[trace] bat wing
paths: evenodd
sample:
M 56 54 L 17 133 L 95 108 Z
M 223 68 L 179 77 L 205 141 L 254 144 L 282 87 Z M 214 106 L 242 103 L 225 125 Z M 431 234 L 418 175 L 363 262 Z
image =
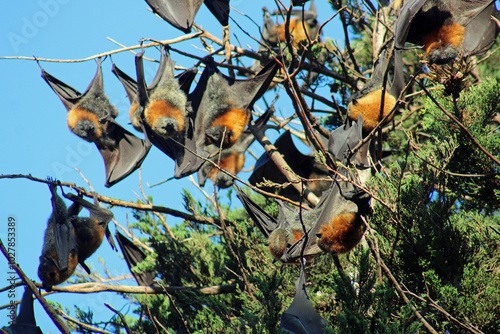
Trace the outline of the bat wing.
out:
M 137 82 L 125 73 L 122 71 L 113 63 L 112 68 L 112 72 L 120 81 L 124 87 L 126 91 L 128 99 L 129 99 L 130 103 L 133 103 L 137 96 Z
M 104 228 L 107 239 L 113 249 L 116 250 L 116 246 L 112 237 L 109 230 L 108 224 L 114 216 L 112 212 L 108 209 L 100 206 L 97 198 L 97 194 L 94 193 L 94 203 L 89 202 L 79 196 L 69 193 L 63 195 L 70 200 L 76 205 L 81 207 L 85 207 L 90 213 L 90 218 L 96 222 L 104 224 Z M 82 261 L 81 263 L 84 268 L 86 267 Z M 89 272 L 87 268 L 85 269 Z
M 411 25 L 415 16 L 426 2 L 426 0 L 408 0 L 404 2 L 402 7 L 398 18 L 395 24 L 394 30 L 395 42 L 395 48 L 399 49 L 403 49 L 409 33 L 410 31 Z
M 194 67 L 184 71 L 176 77 L 179 84 L 181 90 L 184 91 L 188 96 L 190 89 L 191 85 L 195 78 L 197 73 L 197 69 L 198 68 Z
M 251 218 L 262 233 L 267 239 L 272 232 L 278 227 L 278 223 L 273 217 L 268 214 L 259 206 L 251 200 L 249 196 L 245 194 L 239 186 L 235 184 L 234 186 L 237 192 L 237 196 L 240 200 Z
M 495 0 L 449 0 L 449 7 L 455 21 L 464 26 L 466 26 L 486 9 L 495 4 Z M 489 20 L 489 16 L 483 16 L 484 22 L 488 22 L 486 21 Z
M 289 308 L 282 314 L 280 326 L 280 330 L 296 334 L 316 334 L 323 333 L 323 328 L 328 326 L 328 322 L 317 313 L 312 304 L 307 290 L 304 264 L 301 262 L 299 277 L 296 282 L 296 291 L 295 296 Z
M 345 165 L 350 159 L 352 154 L 352 150 L 363 140 L 362 131 L 362 119 L 361 115 L 357 121 L 353 121 L 351 125 L 351 120 L 347 120 L 345 124 L 331 132 L 330 137 L 328 150 L 335 158 L 337 160 L 341 162 Z
M 68 269 L 68 263 L 70 254 L 72 250 L 76 249 L 76 244 L 73 236 L 73 232 L 70 224 L 59 224 L 55 223 L 55 244 L 58 260 L 58 267 L 60 271 L 64 271 Z
M 68 111 L 81 99 L 82 95 L 79 91 L 66 84 L 48 73 L 40 66 L 42 72 L 41 76 L 58 96 L 66 108 Z
M 467 25 L 462 46 L 463 46 L 463 50 L 466 55 L 479 55 L 484 53 L 491 48 L 499 32 L 499 27 L 491 18 L 491 16 L 495 17 L 499 16 L 494 2 L 488 2 L 489 4 L 485 9 L 481 2 L 476 8 L 469 10 L 475 15 Z M 463 0 L 458 2 L 464 2 Z
M 27 334 L 42 334 L 41 330 L 36 324 L 34 313 L 32 291 L 26 286 L 23 295 L 20 306 L 20 310 L 18 315 L 15 321 L 15 324 L 8 327 L 3 327 L 2 330 L 11 330 L 8 332 L 16 334 L 20 333 Z
M 66 193 L 63 195 L 74 203 L 76 203 L 82 207 L 86 208 L 90 213 L 90 217 L 97 222 L 109 223 L 114 215 L 109 209 L 102 207 L 97 203 L 92 203 L 79 196 L 75 195 L 71 193 Z M 96 202 L 96 194 L 94 194 L 94 199 Z
M 314 157 L 308 156 L 301 153 L 296 147 L 292 139 L 290 131 L 286 131 L 277 139 L 274 145 L 283 156 L 284 160 L 288 163 L 289 167 L 298 175 L 302 177 L 308 177 L 308 172 L 309 168 L 314 161 Z M 255 166 L 252 174 L 249 179 L 250 183 L 255 186 L 259 183 L 263 182 L 264 178 L 275 183 L 284 183 L 288 181 L 268 155 L 267 153 L 264 153 L 258 160 Z
M 109 117 L 105 126 L 106 134 L 116 142 L 116 147 L 110 148 L 96 144 L 103 158 L 106 172 L 106 181 L 105 186 L 110 187 L 122 180 L 139 168 L 146 157 L 151 147 L 151 143 L 147 138 L 144 140 L 137 137 L 118 124 L 113 118 Z
M 131 269 L 142 262 L 146 257 L 146 256 L 142 250 L 126 237 L 122 234 L 116 230 L 115 236 L 121 249 L 128 266 L 132 274 L 140 286 L 149 286 L 153 285 L 156 274 L 153 272 L 134 273 Z
M 186 33 L 189 33 L 195 17 L 203 1 L 204 0 L 146 0 L 146 1 L 153 11 L 156 14 L 176 28 Z
M 229 13 L 230 12 L 229 3 L 230 0 L 205 0 L 204 2 L 207 7 L 210 11 L 224 27 L 228 25 Z

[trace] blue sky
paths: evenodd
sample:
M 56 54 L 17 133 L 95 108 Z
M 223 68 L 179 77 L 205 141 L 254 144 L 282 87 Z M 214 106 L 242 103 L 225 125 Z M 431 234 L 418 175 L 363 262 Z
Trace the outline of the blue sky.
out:
M 83 141 L 68 130 L 66 123 L 66 110 L 58 98 L 41 78 L 39 66 L 33 61 L 0 59 L 0 70 L 2 74 L 1 95 L 4 103 L 1 120 L 0 174 L 31 174 L 42 179 L 48 176 L 89 188 L 74 167 L 78 168 L 100 194 L 125 200 L 135 200 L 140 193 L 138 171 L 109 189 L 104 187 L 105 177 L 102 159 L 94 145 Z M 106 38 L 109 37 L 127 46 L 136 45 L 141 38 L 164 40 L 182 36 L 182 32 L 175 29 L 150 12 L 145 1 L 139 0 L 105 1 L 42 0 L 21 2 L 11 1 L 2 3 L 0 33 L 0 56 L 32 56 L 55 59 L 79 59 L 120 48 Z M 16 260 L 30 278 L 38 281 L 37 270 L 47 220 L 51 213 L 50 194 L 47 185 L 23 179 L 0 179 L 0 236 L 5 243 L 8 218 L 14 216 L 17 222 L 16 241 L 17 247 Z M 202 195 L 188 179 L 174 180 L 150 189 L 146 184 L 154 184 L 173 176 L 173 161 L 153 147 L 142 166 L 142 179 L 145 192 L 153 197 L 156 204 L 182 210 L 181 188 L 188 188 L 196 198 L 204 201 Z M 117 309 L 127 311 L 127 300 L 111 292 L 87 295 L 71 294 L 54 294 L 47 298 L 68 308 L 74 317 L 73 305 L 94 311 L 96 320 L 106 321 L 113 314 L 103 305 L 106 301 Z M 95 60 L 81 63 L 41 63 L 47 72 L 83 93 L 96 71 Z M 120 111 L 117 121 L 140 137 L 128 123 L 128 100 L 122 86 L 111 72 L 111 63 L 108 58 L 103 64 L 105 92 Z M 98 258 L 103 258 L 112 274 L 128 273 L 128 267 L 118 254 L 104 241 L 102 247 L 86 262 L 101 270 Z M 253 18 L 258 23 L 262 22 L 262 7 L 267 5 L 270 10 L 275 10 L 274 2 L 262 0 L 255 1 L 231 0 L 231 6 Z M 203 5 L 194 22 L 222 39 L 221 26 Z M 128 51 L 113 56 L 113 60 L 119 68 L 135 77 L 134 55 Z M 58 332 L 39 304 L 35 302 L 36 320 L 45 333 Z M 248 38 L 233 24 L 232 29 L 231 43 L 257 49 L 256 42 Z M 230 15 L 254 36 L 259 36 L 257 27 L 250 21 L 233 10 Z M 203 56 L 200 40 L 190 40 L 174 47 Z M 317 2 L 319 22 L 324 22 L 334 13 L 324 0 Z M 339 39 L 341 29 L 337 19 L 325 26 L 324 36 Z M 278 111 L 286 115 L 293 111 L 284 91 L 279 91 L 283 102 L 278 105 Z M 126 225 L 128 209 L 113 208 L 114 216 L 122 225 Z M 172 53 L 172 57 L 180 65 L 191 67 L 196 61 Z M 145 62 L 147 80 L 151 81 L 158 64 Z M 155 49 L 148 49 L 146 56 L 159 60 L 159 52 Z M 8 321 L 6 310 L 0 310 L 0 327 Z M 7 261 L 0 256 L 0 273 L 7 270 Z M 6 304 L 10 301 L 5 292 L 0 294 L 0 305 Z M 255 144 L 250 149 L 259 156 L 264 152 L 262 148 Z M 6 286 L 7 275 L 0 274 L 0 288 Z M 256 162 L 248 155 L 245 170 Z M 179 220 L 170 216 L 166 219 L 169 224 L 177 224 Z M 205 191 L 212 193 L 212 182 L 206 182 Z M 268 131 L 269 138 L 276 138 L 278 134 Z M 240 177 L 247 179 L 251 173 L 241 173 Z M 23 289 L 18 289 L 17 299 L 21 298 Z M 268 102 L 272 99 L 274 93 L 267 93 Z M 264 109 L 264 104 L 260 100 L 256 105 Z M 123 283 L 135 285 L 135 281 Z

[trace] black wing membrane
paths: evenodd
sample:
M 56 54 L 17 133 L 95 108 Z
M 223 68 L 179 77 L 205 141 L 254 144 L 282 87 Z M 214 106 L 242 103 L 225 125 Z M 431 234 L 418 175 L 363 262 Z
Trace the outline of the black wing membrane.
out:
M 235 184 L 234 186 L 237 192 L 237 196 L 255 224 L 266 238 L 267 239 L 272 232 L 277 228 L 278 222 L 271 216 L 267 213 L 258 205 L 252 200 L 251 200 L 249 196 L 245 194 L 239 186 Z
M 301 260 L 299 279 L 295 282 L 296 290 L 295 296 L 289 308 L 281 316 L 280 330 L 291 333 L 298 334 L 318 334 L 323 333 L 323 329 L 328 326 L 328 322 L 317 313 L 313 306 L 308 293 L 306 285 L 306 278 L 304 264 Z
M 222 25 L 223 26 L 227 26 L 228 24 L 229 14 L 230 10 L 229 5 L 230 0 L 205 0 L 204 2 L 207 7 L 210 11 L 217 19 Z
M 146 1 L 153 11 L 156 14 L 176 28 L 186 33 L 189 33 L 195 17 L 204 0 L 146 0 Z
M 131 270 L 140 263 L 146 258 L 146 254 L 137 246 L 130 240 L 122 234 L 116 230 L 115 235 L 126 262 L 132 274 L 137 282 L 141 286 L 149 286 L 153 285 L 156 274 L 153 272 L 147 272 L 137 273 Z
M 2 330 L 15 334 L 43 334 L 40 328 L 37 326 L 34 315 L 33 300 L 33 293 L 29 287 L 25 287 L 24 293 L 21 301 L 19 313 L 13 325 L 6 327 L 2 327 Z

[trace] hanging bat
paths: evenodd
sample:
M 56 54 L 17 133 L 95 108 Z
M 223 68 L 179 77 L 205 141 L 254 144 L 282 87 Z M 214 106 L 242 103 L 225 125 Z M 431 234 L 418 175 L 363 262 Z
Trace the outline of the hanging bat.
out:
M 317 8 L 312 0 L 309 9 L 309 10 L 303 12 L 302 10 L 292 9 L 291 13 L 294 17 L 290 18 L 289 29 L 293 41 L 292 42 L 294 47 L 298 47 L 301 41 L 307 41 L 307 35 L 313 41 L 317 36 L 319 31 L 320 25 L 317 19 Z M 271 18 L 271 15 L 279 15 L 281 12 L 277 10 L 271 14 L 269 14 L 266 7 L 263 8 L 264 16 L 264 22 L 262 36 L 263 40 L 271 47 L 277 47 L 280 42 L 286 42 L 285 29 L 285 23 L 276 25 Z
M 295 174 L 306 179 L 325 179 L 329 178 L 329 173 L 326 167 L 316 161 L 314 150 L 308 155 L 302 154 L 296 147 L 292 139 L 290 131 L 286 131 L 277 139 L 274 145 L 278 150 Z M 265 179 L 278 184 L 282 184 L 288 182 L 286 178 L 281 172 L 276 165 L 270 158 L 266 152 L 258 159 L 252 174 L 249 179 L 250 184 L 255 186 L 260 183 Z M 327 181 L 306 181 L 306 187 L 319 197 L 329 187 L 331 182 Z M 288 187 L 279 193 L 289 198 L 294 198 L 298 197 L 297 191 L 293 187 Z M 262 189 L 268 192 L 274 192 L 276 189 L 269 187 L 262 187 Z
M 135 267 L 140 263 L 146 258 L 146 254 L 130 240 L 126 237 L 116 230 L 115 236 L 122 251 L 125 260 L 132 274 L 137 282 L 139 286 L 150 286 L 154 284 L 154 280 L 156 276 L 156 273 L 151 271 L 138 273 L 131 270 Z
M 329 325 L 327 321 L 319 315 L 312 305 L 306 285 L 305 268 L 303 261 L 301 261 L 299 278 L 297 279 L 295 284 L 296 288 L 295 296 L 290 306 L 282 315 L 279 329 L 283 331 L 295 334 L 319 334 L 323 333 L 323 329 Z
M 62 283 L 70 277 L 74 272 L 78 263 L 77 245 L 74 236 L 73 228 L 68 213 L 79 211 L 73 204 L 68 210 L 62 198 L 57 193 L 56 185 L 50 182 L 49 186 L 52 196 L 51 200 L 53 211 L 48 221 L 44 236 L 44 242 L 42 250 L 42 254 L 39 259 L 38 275 L 47 291 L 51 291 L 51 287 Z
M 156 14 L 176 28 L 186 33 L 190 32 L 196 15 L 203 2 L 211 12 L 223 26 L 228 26 L 229 10 L 229 0 L 148 0 L 146 1 L 153 11 Z
M 74 237 L 78 250 L 78 261 L 86 271 L 90 274 L 90 270 L 84 261 L 94 253 L 100 246 L 105 235 L 113 250 L 116 250 L 116 246 L 109 230 L 108 224 L 113 217 L 113 213 L 108 209 L 100 206 L 97 198 L 97 194 L 94 193 L 94 204 L 91 203 L 85 200 L 81 197 L 70 193 L 63 193 L 64 197 L 72 201 L 76 207 L 78 205 L 78 211 L 85 207 L 90 213 L 90 217 L 80 217 L 77 215 L 73 215 L 69 218 L 74 229 Z
M 360 116 L 363 120 L 363 130 L 368 133 L 375 128 L 385 116 L 391 112 L 396 105 L 399 97 L 404 87 L 404 80 L 401 50 L 394 50 L 393 75 L 393 80 L 386 88 L 383 101 L 383 108 L 381 107 L 382 101 L 382 88 L 384 84 L 384 77 L 388 66 L 387 51 L 383 50 L 380 55 L 378 60 L 375 65 L 373 73 L 368 83 L 358 92 L 352 95 L 347 108 L 347 116 L 352 120 L 357 121 Z M 393 117 L 391 116 L 384 122 L 388 122 Z
M 321 25 L 317 20 L 317 10 L 313 0 L 311 3 L 309 9 L 305 11 L 293 9 L 290 13 L 294 16 L 290 19 L 289 30 L 292 40 L 292 44 L 295 48 L 299 48 L 301 43 L 308 41 L 308 37 L 313 41 L 317 36 L 319 44 L 323 44 L 319 36 L 319 30 Z M 259 46 L 259 53 L 263 54 L 263 59 L 254 61 L 253 65 L 249 69 L 256 73 L 261 67 L 267 64 L 269 56 L 269 48 L 277 50 L 281 42 L 286 42 L 285 29 L 285 23 L 280 24 L 276 24 L 272 17 L 280 14 L 279 9 L 270 14 L 266 7 L 263 7 L 264 21 L 261 34 L 261 40 Z M 321 66 L 325 64 L 328 58 L 323 52 L 313 57 L 311 53 L 307 53 L 308 61 Z M 315 81 L 319 74 L 310 70 L 304 80 L 306 86 Z M 242 75 L 249 76 L 248 72 Z M 271 84 L 270 89 L 275 87 Z
M 147 141 L 141 140 L 123 128 L 115 121 L 118 111 L 109 101 L 108 97 L 104 94 L 101 61 L 100 58 L 97 62 L 97 72 L 87 89 L 83 94 L 50 75 L 42 69 L 42 77 L 59 97 L 68 111 L 68 126 L 73 133 L 85 140 L 95 144 L 103 158 L 106 172 L 106 187 L 110 187 L 123 179 L 139 168 L 149 151 L 151 144 Z
M 34 314 L 33 303 L 33 294 L 29 287 L 25 287 L 22 299 L 20 304 L 20 308 L 19 313 L 15 321 L 15 323 L 7 327 L 2 327 L 1 329 L 6 332 L 10 334 L 43 334 L 40 328 L 37 326 Z
M 253 143 L 255 139 L 251 131 L 245 130 L 240 137 L 232 147 L 225 149 L 218 153 L 219 149 L 216 149 L 211 153 L 216 155 L 209 159 L 214 162 L 224 169 L 231 173 L 233 175 L 237 175 L 243 168 L 245 161 L 245 153 L 249 146 Z M 230 188 L 234 183 L 234 179 L 230 176 L 220 171 L 209 162 L 205 162 L 198 171 L 198 182 L 200 186 L 204 186 L 208 177 L 220 188 Z
M 491 48 L 499 30 L 497 25 L 490 16 L 498 17 L 498 13 L 493 0 L 478 0 L 474 1 L 458 0 L 409 0 L 404 3 L 394 29 L 395 35 L 395 47 L 403 50 L 405 42 L 407 42 L 422 46 L 430 63 L 442 64 L 450 62 L 459 56 L 463 56 L 483 54 Z
M 268 64 L 253 78 L 244 80 L 231 78 L 221 73 L 217 68 L 213 59 L 206 59 L 206 67 L 201 76 L 197 87 L 189 97 L 196 115 L 195 130 L 196 144 L 199 150 L 207 150 L 207 146 L 213 145 L 217 148 L 228 148 L 234 145 L 250 121 L 253 104 L 264 94 L 279 68 L 277 62 L 273 60 Z
M 369 196 L 349 182 L 337 177 L 331 184 L 329 189 L 324 192 L 318 204 L 313 210 L 307 211 L 290 207 L 287 203 L 277 200 L 279 211 L 279 220 L 277 221 L 266 213 L 237 188 L 238 196 L 252 219 L 258 227 L 268 239 L 270 252 L 276 258 L 285 263 L 295 262 L 300 256 L 311 257 L 323 252 L 345 253 L 351 250 L 360 240 L 364 232 L 364 226 L 361 217 L 367 214 L 369 206 Z M 357 129 L 357 135 L 352 135 L 353 131 L 350 127 L 344 126 L 331 133 L 329 149 L 331 154 L 333 150 L 344 165 L 349 165 L 349 161 L 343 157 L 350 155 L 346 151 L 355 147 L 362 138 L 360 120 L 354 128 Z M 348 179 L 359 182 L 350 174 L 348 169 L 337 169 Z M 356 159 L 363 161 L 361 157 Z
M 143 127 L 140 123 L 142 122 L 142 116 L 140 112 L 137 112 L 137 108 L 139 103 L 137 95 L 138 93 L 138 86 L 137 81 L 121 70 L 113 63 L 111 71 L 121 81 L 131 105 L 129 112 L 131 123 L 138 132 L 143 132 Z M 161 53 L 160 65 L 153 81 L 147 86 L 146 90 L 149 97 L 152 93 L 159 85 L 160 80 L 164 74 L 168 76 L 170 73 L 166 67 L 171 60 L 163 50 Z M 188 93 L 192 82 L 197 72 L 196 67 L 185 71 L 176 77 L 181 90 L 186 94 Z M 169 66 L 171 70 L 173 65 Z
M 245 153 L 249 146 L 254 142 L 255 138 L 250 130 L 247 128 L 233 146 L 227 149 L 223 149 L 219 154 L 219 150 L 214 148 L 214 156 L 210 160 L 216 163 L 222 168 L 230 172 L 231 174 L 236 175 L 242 170 L 245 162 Z M 205 162 L 198 172 L 198 181 L 200 186 L 204 186 L 207 178 L 209 178 L 220 188 L 229 188 L 234 184 L 234 180 L 231 176 L 220 171 L 209 162 Z M 257 119 L 253 125 L 259 129 L 265 131 L 267 122 L 275 110 L 274 107 L 270 107 L 266 112 Z
M 197 171 L 204 161 L 194 154 L 198 153 L 202 156 L 207 156 L 197 149 L 194 131 L 194 125 L 196 114 L 191 107 L 191 103 L 187 98 L 190 86 L 196 74 L 196 69 L 191 69 L 186 71 L 180 76 L 178 81 L 174 79 L 173 71 L 175 63 L 170 58 L 167 50 L 162 48 L 162 56 L 158 72 L 150 87 L 146 86 L 144 75 L 143 60 L 144 50 L 136 55 L 137 89 L 137 95 L 138 105 L 135 113 L 140 119 L 139 123 L 144 129 L 145 134 L 149 141 L 175 161 L 176 164 L 174 178 L 181 178 Z
M 364 233 L 365 228 L 362 217 L 368 215 L 370 196 L 361 189 L 357 187 L 352 183 L 364 185 L 371 175 L 368 155 L 370 154 L 369 142 L 365 143 L 357 153 L 351 151 L 363 140 L 362 129 L 363 120 L 362 116 L 357 122 L 347 123 L 331 132 L 328 149 L 329 153 L 344 166 L 355 166 L 358 171 L 357 175 L 353 175 L 350 170 L 342 167 L 336 170 L 342 177 L 335 175 L 335 181 L 323 195 L 319 203 L 312 211 L 318 211 L 318 218 L 313 227 L 303 236 L 292 245 L 287 247 L 286 251 L 280 260 L 285 263 L 296 260 L 302 256 L 313 256 L 321 252 L 341 254 L 349 252 L 358 244 Z

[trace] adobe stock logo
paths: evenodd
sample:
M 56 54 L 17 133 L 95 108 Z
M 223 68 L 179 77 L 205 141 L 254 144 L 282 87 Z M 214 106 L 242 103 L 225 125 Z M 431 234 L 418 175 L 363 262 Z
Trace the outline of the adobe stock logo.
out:
M 59 12 L 60 6 L 69 3 L 70 0 L 40 0 L 38 3 L 39 9 L 30 17 L 23 16 L 21 19 L 21 28 L 16 32 L 9 32 L 7 37 L 12 48 L 16 53 L 19 52 L 19 47 L 22 45 L 27 44 L 37 35 L 39 31 L 49 23 L 50 19 L 56 16 Z

